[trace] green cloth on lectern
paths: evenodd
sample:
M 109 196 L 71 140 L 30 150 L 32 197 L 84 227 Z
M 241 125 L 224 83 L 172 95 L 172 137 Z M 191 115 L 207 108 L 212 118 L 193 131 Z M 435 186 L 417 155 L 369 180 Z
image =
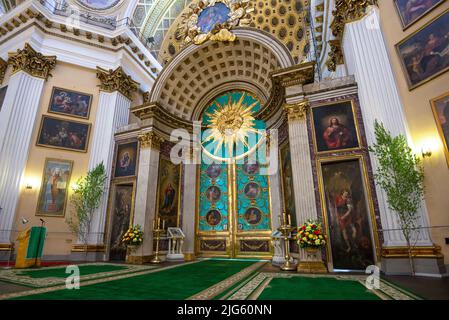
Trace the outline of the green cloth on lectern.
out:
M 44 227 L 32 227 L 31 229 L 30 238 L 28 244 L 27 250 L 26 259 L 38 259 L 42 257 L 43 249 L 45 241 L 46 235 L 46 228 Z

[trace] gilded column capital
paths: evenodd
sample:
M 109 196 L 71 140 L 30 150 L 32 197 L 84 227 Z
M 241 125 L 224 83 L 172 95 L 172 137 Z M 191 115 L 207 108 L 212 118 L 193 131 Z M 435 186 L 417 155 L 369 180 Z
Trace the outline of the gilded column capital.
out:
M 158 134 L 153 131 L 149 131 L 138 135 L 138 139 L 140 143 L 141 148 L 153 148 L 159 150 L 160 150 L 160 146 L 164 139 L 158 135 Z
M 284 109 L 286 112 L 288 119 L 289 123 L 290 121 L 301 120 L 305 120 L 309 109 L 310 109 L 310 105 L 308 100 L 305 100 L 298 103 L 290 104 L 286 104 L 284 105 Z
M 5 76 L 8 65 L 8 63 L 6 61 L 1 58 L 0 59 L 0 84 L 2 84 Z
M 18 49 L 17 52 L 9 53 L 8 64 L 12 66 L 13 72 L 22 71 L 26 72 L 32 76 L 42 78 L 46 80 L 51 76 L 52 76 L 50 72 L 53 70 L 56 64 L 56 56 L 46 56 L 36 51 L 26 42 L 24 49 Z
M 341 39 L 343 35 L 345 23 L 346 24 L 363 18 L 366 14 L 368 6 L 377 5 L 378 0 L 335 0 L 335 9 L 332 13 L 334 18 L 331 24 L 331 29 L 333 34 L 337 39 Z
M 139 83 L 135 81 L 128 75 L 124 71 L 121 66 L 114 70 L 111 69 L 107 70 L 97 66 L 97 77 L 101 82 L 100 86 L 100 90 L 108 92 L 112 92 L 117 91 L 121 93 L 129 99 L 132 100 L 132 96 L 133 92 L 137 91 L 139 87 Z

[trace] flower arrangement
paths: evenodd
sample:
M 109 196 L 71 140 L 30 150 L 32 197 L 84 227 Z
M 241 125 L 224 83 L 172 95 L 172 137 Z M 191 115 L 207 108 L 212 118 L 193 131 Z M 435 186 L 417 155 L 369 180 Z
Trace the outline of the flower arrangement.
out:
M 141 226 L 137 225 L 133 227 L 130 227 L 124 234 L 121 241 L 126 245 L 133 245 L 137 246 L 143 243 L 143 232 L 140 227 Z
M 301 248 L 319 248 L 323 247 L 326 243 L 326 237 L 323 233 L 321 223 L 313 220 L 309 220 L 298 228 L 297 239 L 298 243 Z

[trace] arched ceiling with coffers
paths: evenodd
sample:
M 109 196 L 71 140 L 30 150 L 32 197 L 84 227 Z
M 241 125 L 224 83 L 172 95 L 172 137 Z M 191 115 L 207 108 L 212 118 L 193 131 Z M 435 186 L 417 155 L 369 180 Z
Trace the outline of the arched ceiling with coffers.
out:
M 202 104 L 206 103 L 211 92 L 218 94 L 222 91 L 226 91 L 232 88 L 245 89 L 259 96 L 262 103 L 266 102 L 272 93 L 272 83 L 270 77 L 270 72 L 294 64 L 287 52 L 280 53 L 283 47 L 280 43 L 259 31 L 253 31 L 260 39 L 256 40 L 239 36 L 235 42 L 207 42 L 200 46 L 192 45 L 185 50 L 194 48 L 182 58 L 178 57 L 166 66 L 165 72 L 161 73 L 152 91 L 150 100 L 157 102 L 165 109 L 178 117 L 188 120 L 195 120 L 198 110 Z M 249 31 L 240 30 L 244 33 Z
M 289 50 L 296 63 L 302 62 L 310 51 L 309 38 L 310 38 L 309 23 L 309 0 L 250 0 L 256 10 L 252 13 L 252 27 L 266 32 L 271 34 L 280 40 Z M 166 65 L 173 57 L 181 51 L 181 41 L 176 40 L 175 33 L 183 12 L 187 10 L 187 6 L 197 1 L 183 0 L 140 0 L 136 8 L 133 19 L 134 23 L 145 38 L 154 37 L 154 42 L 152 52 L 162 65 Z

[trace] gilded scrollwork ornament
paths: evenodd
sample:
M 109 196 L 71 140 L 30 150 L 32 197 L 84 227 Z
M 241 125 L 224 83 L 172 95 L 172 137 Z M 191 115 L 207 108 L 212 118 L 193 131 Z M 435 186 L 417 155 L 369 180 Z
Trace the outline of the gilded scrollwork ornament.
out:
M 108 92 L 112 92 L 117 91 L 119 92 L 132 101 L 132 94 L 139 89 L 139 82 L 135 81 L 123 71 L 122 67 L 118 67 L 117 69 L 113 70 L 112 69 L 106 70 L 97 66 L 97 77 L 101 82 L 100 86 L 100 90 Z
M 51 76 L 52 76 L 50 72 L 53 70 L 56 65 L 56 56 L 46 56 L 36 51 L 26 42 L 24 49 L 18 49 L 17 52 L 9 53 L 8 64 L 12 66 L 13 72 L 23 71 L 33 76 L 45 79 L 46 80 Z
M 158 134 L 153 131 L 149 131 L 138 135 L 138 139 L 140 143 L 141 148 L 153 148 L 159 150 L 160 150 L 160 145 L 163 143 L 164 139 L 158 135 Z
M 254 10 L 250 0 L 200 0 L 190 5 L 188 10 L 182 15 L 182 19 L 176 31 L 176 38 L 183 41 L 183 46 L 193 43 L 199 45 L 208 40 L 230 42 L 235 41 L 236 37 L 231 30 L 235 26 L 249 26 L 251 23 L 251 14 Z
M 327 61 L 326 62 L 326 67 L 327 65 L 329 71 L 336 71 L 336 66 L 344 63 L 343 54 L 341 46 L 341 41 L 336 39 L 328 41 L 330 48 L 329 56 Z

